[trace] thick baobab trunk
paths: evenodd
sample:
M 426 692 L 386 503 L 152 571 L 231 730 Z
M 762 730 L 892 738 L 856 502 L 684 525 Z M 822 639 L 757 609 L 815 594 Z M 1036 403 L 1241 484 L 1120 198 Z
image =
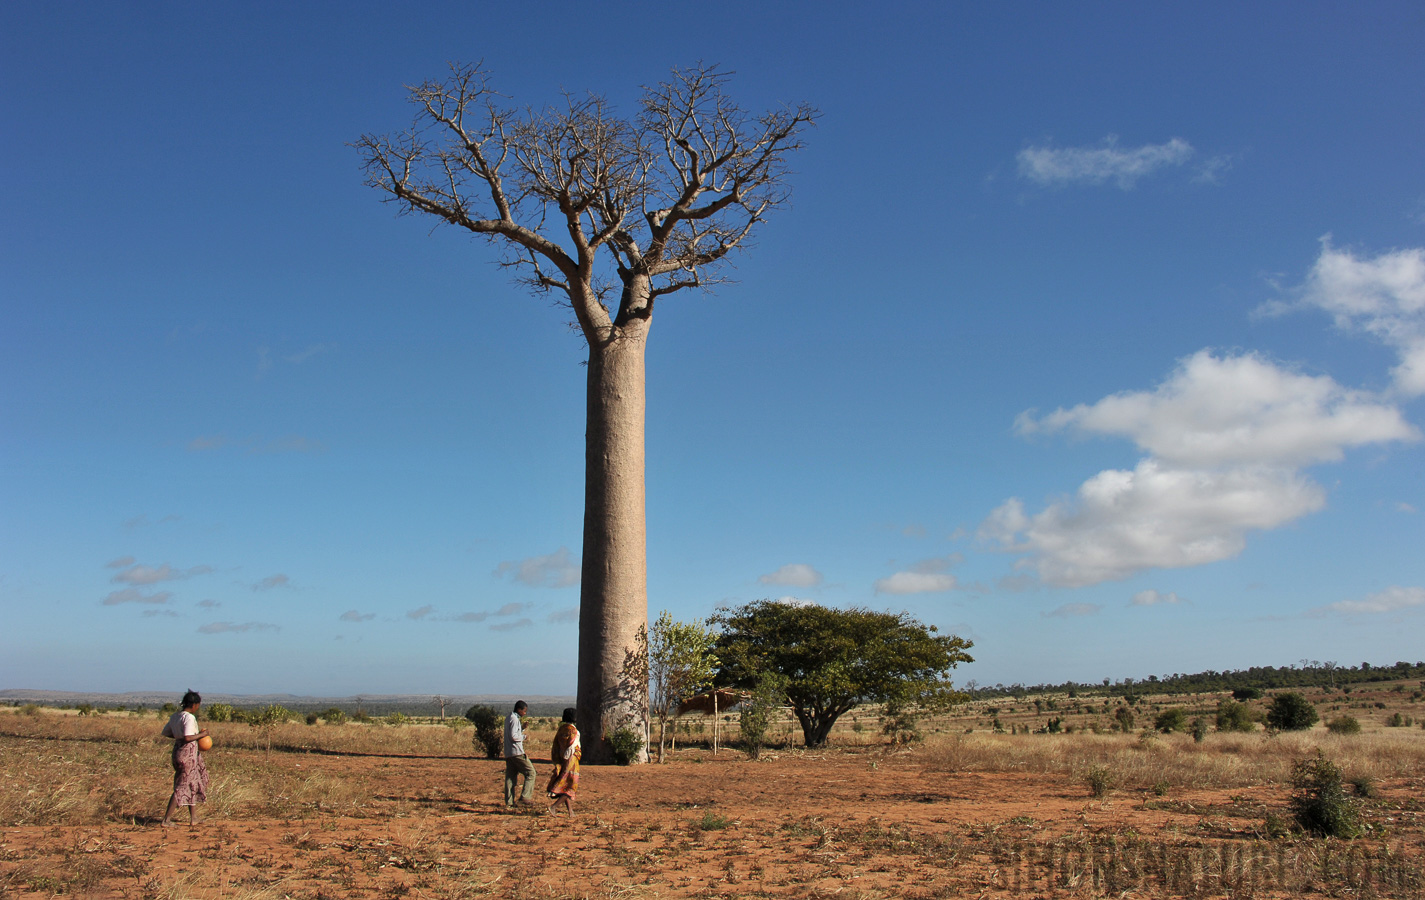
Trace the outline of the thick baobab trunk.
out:
M 608 736 L 621 727 L 631 727 L 645 742 L 639 761 L 646 761 L 649 717 L 647 686 L 626 676 L 626 660 L 639 650 L 639 631 L 647 624 L 647 587 L 644 461 L 645 383 L 645 342 L 649 322 L 646 318 L 618 328 L 615 339 L 605 342 L 591 341 L 587 378 L 586 489 L 580 609 L 577 708 L 585 760 L 593 764 L 613 761 Z

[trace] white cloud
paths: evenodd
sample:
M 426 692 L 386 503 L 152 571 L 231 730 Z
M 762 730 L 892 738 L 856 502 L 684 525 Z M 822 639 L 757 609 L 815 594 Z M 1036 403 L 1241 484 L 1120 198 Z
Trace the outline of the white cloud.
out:
M 1101 611 L 1101 605 L 1090 603 L 1066 603 L 1051 611 L 1040 613 L 1043 618 L 1068 618 L 1095 615 Z
M 130 566 L 136 561 L 134 557 L 130 555 L 126 555 L 112 560 L 106 564 L 105 568 L 124 568 Z
M 282 573 L 278 573 L 262 579 L 251 587 L 253 591 L 265 591 L 285 587 L 290 587 L 290 577 Z
M 981 523 L 980 537 L 998 542 L 1003 549 L 1027 555 L 1016 566 L 1035 571 L 1043 581 L 1060 586 L 1083 586 L 1125 578 L 1147 569 L 1195 566 L 1234 557 L 1243 550 L 1248 531 L 1274 529 L 1323 507 L 1325 492 L 1299 470 L 1305 465 L 1341 459 L 1346 448 L 1390 441 L 1415 441 L 1421 437 L 1394 406 L 1361 392 L 1347 390 L 1328 377 L 1301 375 L 1252 354 L 1223 357 L 1204 350 L 1183 361 L 1169 379 L 1153 391 L 1127 392 L 1037 418 L 1026 412 L 1016 422 L 1021 434 L 1064 431 L 1127 437 L 1149 454 L 1132 470 L 1107 470 L 1087 479 L 1074 496 L 1053 501 L 1032 517 L 1017 497 L 1005 502 Z
M 823 580 L 823 575 L 811 566 L 806 564 L 789 564 L 783 566 L 774 572 L 759 576 L 757 580 L 760 584 L 807 588 L 819 586 Z
M 136 588 L 132 587 L 112 592 L 102 601 L 103 605 L 116 605 L 128 603 L 157 604 L 166 604 L 173 596 L 170 592 L 162 591 L 151 594 L 146 594 Z
M 1398 408 L 1363 392 L 1348 390 L 1328 376 L 1308 376 L 1283 368 L 1253 353 L 1221 357 L 1205 349 L 1180 362 L 1175 372 L 1155 390 L 1117 393 L 1092 404 L 1057 410 L 1039 420 L 1024 412 L 1015 422 L 1022 435 L 1073 429 L 1083 433 L 1127 437 L 1156 458 L 1175 466 L 1194 467 L 1252 464 L 1294 466 L 1341 459 L 1346 448 L 1393 440 L 1418 440 L 1421 434 L 1404 419 Z
M 1135 593 L 1131 599 L 1131 605 L 1138 606 L 1150 606 L 1164 604 L 1172 605 L 1184 602 L 1175 592 L 1162 593 L 1157 590 L 1149 589 Z
M 182 579 L 212 572 L 211 566 L 201 565 L 185 570 L 176 570 L 166 563 L 157 567 L 153 567 L 140 564 L 131 566 L 113 576 L 111 580 L 116 583 L 125 583 L 135 585 L 147 585 L 166 581 Z
M 1017 157 L 1021 176 L 1040 184 L 1062 184 L 1077 183 L 1100 184 L 1113 180 L 1124 190 L 1131 189 L 1139 179 L 1161 168 L 1184 165 L 1196 152 L 1188 142 L 1180 138 L 1173 138 L 1164 144 L 1149 144 L 1134 148 L 1119 148 L 1117 136 L 1111 135 L 1105 138 L 1101 146 L 1057 148 L 1047 147 L 1030 147 L 1020 151 Z
M 489 630 L 495 632 L 505 632 L 520 629 L 531 626 L 533 624 L 531 620 L 527 618 L 522 618 L 516 621 L 496 624 L 491 626 Z
M 236 623 L 224 621 L 206 624 L 199 627 L 197 631 L 204 634 L 231 633 L 243 633 L 251 631 L 264 632 L 273 632 L 280 631 L 279 626 L 270 623 L 256 622 Z
M 809 607 L 818 605 L 817 601 L 788 595 L 775 598 L 775 602 L 785 605 L 795 607 Z
M 1399 363 L 1392 371 L 1397 389 L 1408 396 L 1425 395 L 1425 247 L 1391 251 L 1371 258 L 1333 249 L 1328 238 L 1323 238 L 1321 252 L 1301 290 L 1302 304 L 1322 309 L 1332 315 L 1338 328 L 1349 331 L 1364 331 L 1398 352 Z
M 1084 482 L 1074 498 L 1058 500 L 1033 517 L 1026 516 L 1018 498 L 1006 502 L 987 519 L 981 533 L 1012 551 L 1030 554 L 1029 564 L 1045 582 L 1063 586 L 1082 586 L 1126 578 L 1146 569 L 1196 566 L 1233 557 L 1243 550 L 1247 531 L 1275 528 L 1324 506 L 1324 494 L 1320 487 L 1292 470 L 1249 468 L 1224 471 L 1171 470 L 1148 458 L 1131 471 L 1107 470 Z
M 1425 606 L 1425 588 L 1392 586 L 1381 592 L 1369 595 L 1361 600 L 1343 601 L 1328 605 L 1327 610 L 1347 614 L 1378 614 L 1392 612 L 1410 608 Z
M 508 574 L 517 582 L 536 587 L 563 588 L 578 584 L 580 580 L 580 567 L 567 548 L 562 547 L 549 555 L 533 557 L 518 561 L 505 561 L 500 563 L 494 573 L 497 578 Z
M 578 606 L 555 611 L 548 616 L 548 622 L 556 624 L 578 623 L 579 619 L 579 608 Z
M 414 620 L 420 620 L 425 618 L 431 614 L 434 610 L 434 605 L 427 604 L 427 605 L 409 611 L 405 614 L 407 618 Z
M 370 620 L 376 617 L 374 613 L 368 613 L 364 614 L 354 609 L 343 613 L 339 618 L 340 621 L 351 622 L 361 622 Z
M 957 553 L 951 556 L 924 560 L 917 563 L 908 570 L 897 572 L 888 577 L 877 580 L 874 585 L 875 592 L 900 595 L 920 593 L 943 592 L 953 590 L 957 585 L 957 579 L 946 571 L 953 565 L 963 560 Z

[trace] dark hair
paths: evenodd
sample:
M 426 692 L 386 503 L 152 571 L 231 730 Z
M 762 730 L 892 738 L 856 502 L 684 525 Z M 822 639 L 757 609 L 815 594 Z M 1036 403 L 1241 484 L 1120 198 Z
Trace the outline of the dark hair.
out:
M 190 689 L 182 696 L 181 707 L 185 709 L 196 704 L 200 704 L 202 701 L 201 695 L 197 692 Z
M 576 708 L 564 708 L 562 716 L 562 721 L 568 723 L 574 723 L 576 719 L 576 715 L 577 711 Z
M 514 705 L 513 709 L 517 713 L 527 709 L 529 704 L 522 700 L 518 700 Z

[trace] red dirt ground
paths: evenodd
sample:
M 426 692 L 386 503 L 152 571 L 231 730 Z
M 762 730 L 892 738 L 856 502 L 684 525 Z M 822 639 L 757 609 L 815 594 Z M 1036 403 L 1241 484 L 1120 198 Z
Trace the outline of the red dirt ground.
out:
M 1265 814 L 1285 810 L 1281 789 L 1174 791 L 1165 799 L 1133 791 L 1094 801 L 1082 783 L 1045 775 L 928 773 L 913 755 L 870 751 L 784 754 L 753 762 L 734 752 L 690 750 L 666 765 L 585 768 L 574 819 L 504 809 L 500 794 L 503 764 L 487 760 L 273 754 L 269 764 L 342 780 L 364 797 L 360 815 L 309 814 L 287 818 L 213 818 L 197 828 L 159 828 L 156 810 L 134 812 L 138 822 L 80 826 L 7 827 L 0 835 L 0 896 L 299 898 L 807 897 L 1256 896 L 1419 896 L 1409 872 L 1419 872 L 1421 784 L 1382 784 L 1382 809 L 1397 809 L 1400 842 L 1374 842 L 1372 853 L 1403 854 L 1410 871 L 1392 874 L 1358 856 L 1356 882 L 1351 882 L 1351 851 L 1336 850 L 1347 871 L 1339 878 L 1293 874 L 1300 870 L 1304 843 L 1263 840 Z

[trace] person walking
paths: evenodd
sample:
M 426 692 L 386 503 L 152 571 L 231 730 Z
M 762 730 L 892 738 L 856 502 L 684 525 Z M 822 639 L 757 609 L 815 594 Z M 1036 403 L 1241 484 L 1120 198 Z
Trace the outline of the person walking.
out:
M 189 689 L 182 698 L 182 709 L 173 715 L 163 729 L 162 735 L 175 740 L 170 759 L 175 773 L 173 792 L 161 823 L 162 827 L 172 827 L 174 816 L 179 806 L 189 807 L 190 827 L 201 823 L 197 805 L 205 802 L 209 779 L 198 742 L 200 738 L 208 735 L 207 729 L 199 729 L 196 716 L 201 704 L 201 695 Z
M 551 751 L 551 760 L 555 767 L 546 789 L 552 801 L 547 812 L 552 815 L 561 803 L 570 817 L 574 816 L 574 802 L 577 797 L 581 751 L 580 736 L 575 723 L 577 711 L 574 707 L 563 710 L 562 722 L 555 736 Z
M 511 714 L 505 720 L 503 753 L 505 759 L 504 798 L 506 807 L 513 807 L 517 804 L 527 806 L 533 804 L 536 772 L 525 751 L 522 718 L 528 707 L 524 700 L 516 701 Z M 523 782 L 521 795 L 516 799 L 517 782 L 522 776 Z

